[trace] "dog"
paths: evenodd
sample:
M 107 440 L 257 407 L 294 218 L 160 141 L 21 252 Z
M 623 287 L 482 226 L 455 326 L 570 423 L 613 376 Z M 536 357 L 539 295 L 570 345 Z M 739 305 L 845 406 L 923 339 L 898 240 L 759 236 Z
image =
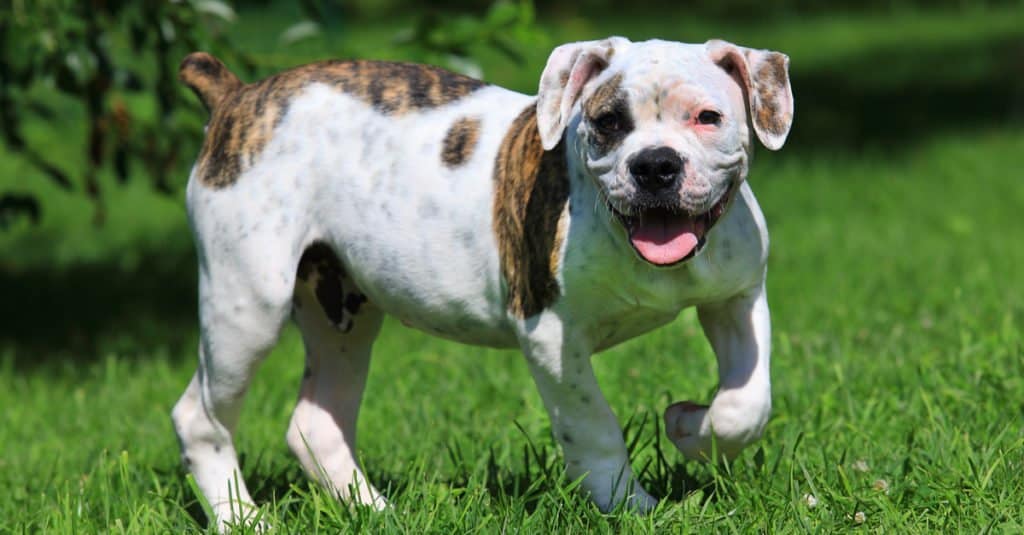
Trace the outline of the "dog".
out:
M 342 499 L 382 508 L 387 502 L 365 477 L 356 458 L 356 424 L 373 342 L 387 313 L 409 326 L 453 341 L 502 348 L 521 347 L 550 418 L 570 479 L 582 478 L 582 488 L 603 512 L 622 506 L 644 513 L 658 503 L 635 481 L 618 421 L 602 395 L 590 364 L 591 355 L 673 321 L 682 309 L 693 306 L 718 360 L 719 387 L 710 405 L 676 402 L 663 413 L 667 436 L 687 458 L 732 457 L 761 435 L 770 414 L 770 322 L 765 290 L 768 238 L 764 217 L 746 180 L 755 137 L 772 151 L 783 147 L 795 112 L 786 55 L 715 40 L 700 44 L 613 38 L 560 45 L 549 55 L 535 98 L 431 66 L 371 61 L 331 61 L 298 67 L 247 86 L 208 53 L 193 53 L 184 59 L 179 74 L 211 113 L 204 141 L 187 186 L 187 207 L 199 259 L 199 368 L 171 414 L 184 459 L 219 524 L 243 520 L 255 510 L 242 478 L 232 438 L 249 380 L 290 315 L 299 326 L 305 346 L 306 368 L 286 439 L 307 473 Z

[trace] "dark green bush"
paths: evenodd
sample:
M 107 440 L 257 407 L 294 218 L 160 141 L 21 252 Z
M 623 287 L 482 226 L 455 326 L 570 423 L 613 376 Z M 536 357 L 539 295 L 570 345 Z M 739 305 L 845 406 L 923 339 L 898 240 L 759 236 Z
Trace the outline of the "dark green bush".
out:
M 196 107 L 184 101 L 176 80 L 177 62 L 189 51 L 212 47 L 231 52 L 222 30 L 235 16 L 230 5 L 215 0 L 167 1 L 67 0 L 35 0 L 6 6 L 7 16 L 0 17 L 0 129 L 7 148 L 41 171 L 60 188 L 85 194 L 97 203 L 97 219 L 103 218 L 98 174 L 108 168 L 122 182 L 138 174 L 136 167 L 145 171 L 155 189 L 166 193 L 171 190 L 169 176 L 180 167 L 185 148 L 193 147 L 201 132 L 201 123 L 179 115 L 180 108 Z M 50 158 L 25 135 L 26 125 L 35 122 L 47 123 L 54 135 L 64 136 L 85 154 L 85 166 L 70 169 Z M 0 225 L 17 213 L 38 214 L 38 201 L 29 195 L 8 193 L 0 205 Z
M 174 180 L 194 154 L 201 139 L 205 112 L 177 81 L 177 64 L 188 52 L 210 49 L 229 64 L 252 74 L 254 63 L 230 43 L 225 30 L 236 18 L 232 5 L 218 0 L 30 0 L 0 0 L 0 134 L 8 150 L 40 172 L 28 176 L 44 176 L 61 189 L 86 196 L 94 202 L 97 223 L 104 219 L 100 176 L 109 172 L 120 182 L 146 177 L 157 192 L 171 193 L 177 184 Z M 396 36 L 393 44 L 406 59 L 436 63 L 472 74 L 475 68 L 469 49 L 477 45 L 493 47 L 516 60 L 521 43 L 536 41 L 532 2 L 501 0 L 471 15 L 436 10 L 422 11 L 413 28 Z M 299 3 L 306 18 L 279 36 L 284 45 L 324 32 L 342 33 L 330 23 L 344 10 L 341 3 L 306 0 Z M 0 192 L 0 229 L 18 216 L 39 220 L 42 201 L 24 190 Z M 84 164 L 56 160 L 44 146 L 57 139 L 81 156 Z M 28 135 L 43 128 L 47 136 Z

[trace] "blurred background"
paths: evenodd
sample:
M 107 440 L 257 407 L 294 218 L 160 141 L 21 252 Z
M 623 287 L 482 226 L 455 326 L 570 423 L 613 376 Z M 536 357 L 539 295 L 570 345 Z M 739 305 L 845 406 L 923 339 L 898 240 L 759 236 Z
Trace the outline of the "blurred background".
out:
M 105 531 L 113 516 L 134 519 L 158 533 L 202 525 L 202 512 L 182 475 L 168 413 L 196 367 L 196 263 L 183 200 L 188 171 L 198 151 L 206 115 L 197 99 L 177 81 L 177 63 L 195 49 L 213 52 L 246 82 L 298 64 L 326 58 L 374 58 L 430 62 L 533 95 L 548 52 L 559 43 L 617 35 L 696 42 L 717 38 L 789 54 L 797 114 L 789 141 L 779 153 L 757 148 L 749 179 L 768 220 L 772 241 L 768 286 L 773 316 L 774 417 L 758 450 L 733 466 L 737 493 L 683 512 L 684 524 L 721 530 L 721 524 L 699 524 L 705 508 L 738 531 L 807 529 L 831 532 L 846 528 L 858 509 L 897 532 L 954 532 L 981 525 L 1021 531 L 1024 356 L 1024 2 L 952 0 L 719 0 L 706 2 L 638 0 L 413 2 L 405 0 L 300 1 L 252 0 L 0 0 L 0 412 L 0 519 L 31 532 Z M 389 320 L 379 341 L 360 422 L 361 454 L 377 486 L 406 488 L 411 509 L 430 516 L 470 479 L 531 482 L 538 476 L 522 454 L 528 441 L 551 446 L 548 421 L 521 358 L 426 338 Z M 610 404 L 632 426 L 635 466 L 651 492 L 677 497 L 712 478 L 706 467 L 667 464 L 657 445 L 659 412 L 672 401 L 709 399 L 717 384 L 716 364 L 691 310 L 670 326 L 610 350 L 594 364 Z M 306 504 L 301 476 L 282 439 L 302 371 L 300 338 L 288 327 L 254 382 L 238 436 L 245 474 L 258 501 L 292 495 L 285 503 Z M 812 491 L 823 501 L 807 525 L 796 500 Z M 762 463 L 781 469 L 789 478 L 762 474 Z M 423 488 L 436 503 L 420 506 Z

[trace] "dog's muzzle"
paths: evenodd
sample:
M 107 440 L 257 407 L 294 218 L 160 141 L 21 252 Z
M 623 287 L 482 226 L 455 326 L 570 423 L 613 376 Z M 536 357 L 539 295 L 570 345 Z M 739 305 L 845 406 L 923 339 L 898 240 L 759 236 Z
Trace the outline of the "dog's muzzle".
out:
M 631 244 L 642 259 L 656 266 L 669 266 L 686 261 L 696 256 L 706 244 L 707 234 L 724 213 L 738 186 L 735 182 L 708 211 L 697 214 L 662 206 L 635 206 L 628 214 L 609 204 L 609 208 L 626 230 Z

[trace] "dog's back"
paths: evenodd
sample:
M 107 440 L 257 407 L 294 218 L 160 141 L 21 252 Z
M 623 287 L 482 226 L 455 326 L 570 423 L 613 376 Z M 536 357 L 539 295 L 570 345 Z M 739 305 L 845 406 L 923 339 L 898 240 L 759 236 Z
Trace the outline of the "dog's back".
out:
M 532 98 L 431 66 L 375 61 L 328 61 L 298 67 L 250 84 L 243 84 L 219 60 L 201 52 L 184 59 L 179 75 L 211 112 L 205 141 L 192 173 L 188 194 L 189 210 L 200 251 L 211 251 L 210 263 L 231 262 L 250 263 L 237 255 L 259 254 L 261 263 L 273 256 L 283 273 L 291 266 L 293 276 L 304 250 L 314 243 L 326 244 L 376 305 L 423 330 L 467 342 L 506 346 L 515 342 L 504 326 L 506 313 L 500 299 L 482 299 L 501 293 L 500 269 L 492 229 L 495 159 L 508 124 L 532 103 Z M 422 286 L 425 279 L 439 282 L 433 289 Z M 247 253 L 250 242 L 263 250 Z
M 185 57 L 178 75 L 197 95 L 211 114 L 206 143 L 197 163 L 200 168 L 200 179 L 209 186 L 222 187 L 232 184 L 241 173 L 252 166 L 286 115 L 293 100 L 312 85 L 321 84 L 360 101 L 367 107 L 385 116 L 399 117 L 407 114 L 445 107 L 487 86 L 484 82 L 435 67 L 423 65 L 378 61 L 329 61 L 310 64 L 288 70 L 251 84 L 244 84 L 218 59 L 206 53 L 198 52 Z

